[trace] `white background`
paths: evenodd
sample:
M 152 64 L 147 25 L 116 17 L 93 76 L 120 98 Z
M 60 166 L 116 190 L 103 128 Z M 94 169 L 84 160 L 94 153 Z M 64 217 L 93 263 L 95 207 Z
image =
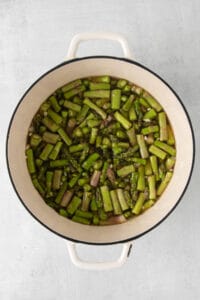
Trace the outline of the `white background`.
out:
M 186 0 L 134 0 L 130 1 L 108 0 L 95 1 L 65 0 L 52 1 L 48 0 L 0 0 L 0 96 L 1 100 L 0 117 L 0 189 L 1 193 L 0 204 L 0 300 L 39 300 L 120 299 L 155 300 L 200 299 L 200 234 L 199 163 L 200 89 L 200 0 Z M 153 231 L 134 242 L 133 250 L 126 265 L 118 270 L 97 272 L 80 270 L 73 266 L 68 255 L 65 241 L 51 233 L 34 220 L 24 208 L 13 191 L 7 172 L 5 157 L 5 144 L 7 128 L 14 108 L 25 91 L 36 79 L 46 71 L 63 61 L 66 56 L 68 45 L 74 34 L 84 31 L 108 31 L 122 33 L 127 39 L 136 60 L 142 63 L 162 76 L 176 91 L 182 99 L 191 117 L 196 135 L 197 153 L 195 168 L 191 182 L 181 202 L 168 219 Z M 103 54 L 123 56 L 120 48 L 116 43 L 106 42 L 87 42 L 81 46 L 78 55 L 82 56 L 87 55 Z M 92 247 L 80 245 L 79 250 L 82 257 L 96 259 L 116 258 L 120 251 L 120 246 L 110 247 Z

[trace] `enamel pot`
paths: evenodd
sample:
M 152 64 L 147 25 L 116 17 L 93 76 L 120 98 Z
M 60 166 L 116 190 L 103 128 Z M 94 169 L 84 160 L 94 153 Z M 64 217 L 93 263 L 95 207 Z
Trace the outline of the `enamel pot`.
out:
M 171 87 L 157 74 L 146 67 L 130 59 L 131 55 L 127 42 L 121 35 L 110 33 L 103 33 L 84 33 L 74 36 L 69 47 L 67 60 L 48 71 L 33 83 L 25 93 L 18 104 L 13 114 L 10 124 L 7 136 L 7 164 L 10 177 L 13 186 L 21 202 L 34 218 L 51 231 L 67 240 L 69 253 L 73 263 L 82 268 L 93 269 L 105 269 L 119 267 L 124 263 L 130 251 L 131 241 L 147 233 L 161 223 L 175 208 L 182 197 L 188 185 L 192 173 L 194 158 L 194 138 L 191 123 L 185 108 L 179 97 Z M 142 214 L 123 223 L 118 225 L 102 226 L 92 226 L 79 224 L 62 217 L 51 208 L 47 206 L 37 191 L 33 186 L 27 168 L 25 155 L 26 137 L 31 121 L 42 102 L 58 88 L 69 82 L 79 78 L 102 75 L 104 74 L 126 79 L 142 87 L 155 97 L 160 103 L 166 112 L 173 128 L 176 141 L 177 157 L 173 176 L 169 184 L 164 192 L 154 206 Z M 95 262 L 82 261 L 78 256 L 76 250 L 76 243 L 82 243 L 100 245 L 107 245 L 121 243 L 123 244 L 121 256 L 116 261 L 95 263 Z M 79 58 L 75 58 L 76 53 L 79 43 L 86 40 L 95 40 L 93 39 L 111 40 L 119 43 L 123 50 L 125 58 L 108 56 L 92 56 Z

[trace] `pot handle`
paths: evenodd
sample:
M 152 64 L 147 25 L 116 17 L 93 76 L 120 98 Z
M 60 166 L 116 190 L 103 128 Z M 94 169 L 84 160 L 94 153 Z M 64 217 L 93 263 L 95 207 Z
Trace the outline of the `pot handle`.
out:
M 118 42 L 121 46 L 125 57 L 127 58 L 131 58 L 132 56 L 127 40 L 120 34 L 109 32 L 87 32 L 83 33 L 80 33 L 75 35 L 72 39 L 70 43 L 67 56 L 71 59 L 76 57 L 76 54 L 79 44 L 84 41 L 91 40 L 109 40 Z
M 125 263 L 130 253 L 132 247 L 132 243 L 130 242 L 125 243 L 123 244 L 121 253 L 118 259 L 114 261 L 100 262 L 92 262 L 81 260 L 78 255 L 76 249 L 76 243 L 72 242 L 67 242 L 68 251 L 72 262 L 74 265 L 82 269 L 91 270 L 97 270 L 99 271 L 104 270 L 108 270 L 120 267 Z

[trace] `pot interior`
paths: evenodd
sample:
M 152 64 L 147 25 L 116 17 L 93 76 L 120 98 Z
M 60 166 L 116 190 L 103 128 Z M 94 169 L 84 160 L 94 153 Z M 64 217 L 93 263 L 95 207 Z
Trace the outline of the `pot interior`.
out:
M 103 244 L 121 242 L 126 240 L 135 238 L 149 230 L 165 218 L 174 207 L 182 195 L 190 177 L 193 161 L 193 140 L 191 128 L 186 114 L 183 107 L 174 92 L 160 79 L 150 71 L 138 64 L 127 60 L 108 57 L 88 57 L 67 62 L 55 68 L 44 75 L 26 92 L 18 106 L 11 122 L 8 135 L 7 152 L 8 166 L 12 182 L 19 197 L 32 215 L 44 225 L 53 231 L 64 237 L 77 241 L 90 243 Z M 124 78 L 142 87 L 150 93 L 160 102 L 167 114 L 173 128 L 176 141 L 177 158 L 173 176 L 167 188 L 153 207 L 136 217 L 129 220 L 125 223 L 119 225 L 101 226 L 91 226 L 78 224 L 58 215 L 54 210 L 47 206 L 39 194 L 33 186 L 27 169 L 25 155 L 26 136 L 32 119 L 42 102 L 58 88 L 67 83 L 76 79 L 84 77 L 102 75 L 104 74 Z

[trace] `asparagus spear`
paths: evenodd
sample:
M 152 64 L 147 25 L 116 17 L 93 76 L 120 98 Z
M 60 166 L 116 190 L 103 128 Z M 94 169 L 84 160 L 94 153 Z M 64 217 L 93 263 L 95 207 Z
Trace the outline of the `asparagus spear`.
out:
M 120 204 L 122 211 L 125 211 L 129 209 L 129 207 L 124 196 L 123 191 L 122 189 L 118 189 L 116 190 L 117 194 L 118 200 Z
M 144 137 L 143 135 L 136 135 L 138 144 L 140 148 L 140 153 L 142 158 L 148 158 L 149 155 L 148 152 L 145 142 Z
M 27 160 L 27 166 L 30 174 L 32 174 L 36 172 L 35 163 L 34 159 L 33 150 L 30 148 L 26 150 Z
M 127 165 L 129 166 L 125 166 L 118 170 L 117 171 L 117 175 L 120 177 L 124 177 L 135 171 L 135 169 L 133 165 Z
M 67 212 L 71 215 L 73 215 L 76 211 L 80 205 L 81 203 L 81 199 L 79 197 L 75 196 L 74 196 L 71 201 L 68 205 L 67 208 Z
M 121 96 L 121 90 L 119 89 L 115 89 L 111 91 L 111 108 L 114 110 L 116 110 L 120 108 Z
M 122 213 L 122 212 L 119 202 L 116 190 L 111 190 L 110 193 L 111 198 L 113 207 L 114 215 L 121 215 Z
M 108 187 L 106 186 L 102 186 L 100 187 L 103 203 L 105 212 L 109 212 L 113 211 L 113 208 L 111 199 Z
M 138 172 L 138 179 L 137 186 L 137 190 L 142 191 L 146 190 L 145 189 L 145 170 L 143 165 L 141 165 L 140 167 L 139 165 Z
M 117 111 L 114 113 L 114 116 L 119 123 L 127 130 L 131 127 L 132 124 L 121 114 Z
M 143 204 L 145 200 L 145 195 L 142 191 L 139 195 L 139 196 L 135 205 L 132 211 L 133 213 L 137 215 L 141 212 Z
M 156 186 L 155 175 L 151 175 L 153 176 L 148 176 L 147 178 L 149 189 L 149 199 L 151 199 L 155 200 L 156 198 Z
M 168 184 L 172 177 L 173 173 L 171 172 L 167 172 L 164 179 L 163 180 L 160 184 L 157 190 L 157 195 L 160 196 L 166 188 Z
M 90 100 L 86 98 L 83 102 L 85 104 L 93 110 L 103 118 L 101 119 L 106 119 L 107 116 L 105 112 L 99 107 Z

